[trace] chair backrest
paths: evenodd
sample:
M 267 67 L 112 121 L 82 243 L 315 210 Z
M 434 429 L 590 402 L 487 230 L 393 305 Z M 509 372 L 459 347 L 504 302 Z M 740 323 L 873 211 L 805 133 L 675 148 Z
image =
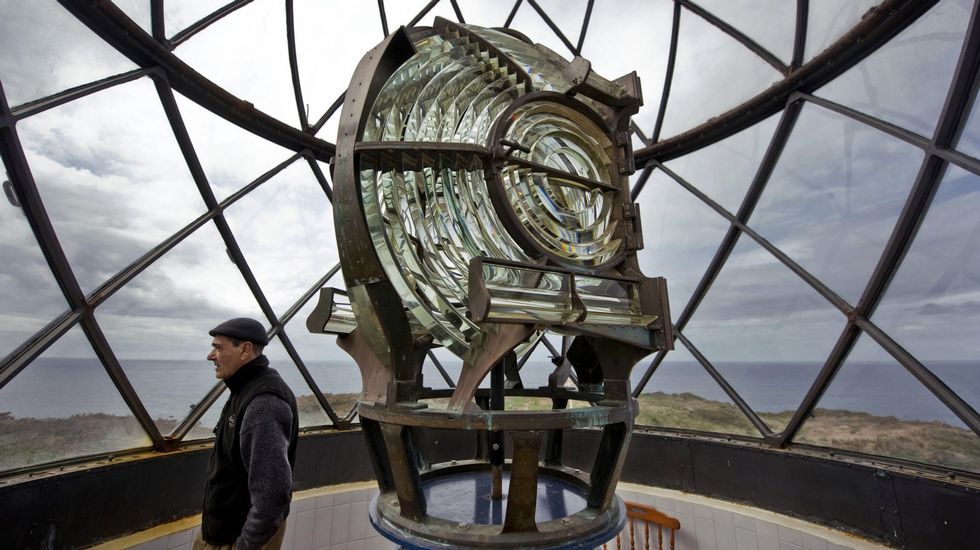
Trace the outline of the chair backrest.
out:
M 669 540 L 669 550 L 675 550 L 675 531 L 680 529 L 680 521 L 663 513 L 650 506 L 626 501 L 625 503 L 627 512 L 629 545 L 625 547 L 621 539 L 622 533 L 618 535 L 615 540 L 617 549 L 628 548 L 632 550 L 637 550 L 637 524 L 642 524 L 643 531 L 641 540 L 643 550 L 651 550 L 650 530 L 651 523 L 657 527 L 657 550 L 664 550 L 664 530 L 668 530 Z M 607 545 L 603 544 L 603 550 L 607 549 Z

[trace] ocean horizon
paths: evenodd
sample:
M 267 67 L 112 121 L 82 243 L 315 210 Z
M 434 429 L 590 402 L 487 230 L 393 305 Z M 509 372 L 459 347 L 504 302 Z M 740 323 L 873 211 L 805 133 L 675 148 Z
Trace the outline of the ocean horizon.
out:
M 63 418 L 78 414 L 130 415 L 129 410 L 98 360 L 93 358 L 42 358 L 37 359 L 0 391 L 0 413 L 8 413 L 17 418 Z M 910 420 L 938 421 L 962 427 L 962 422 L 907 372 L 894 363 L 848 361 L 817 407 L 855 411 Z M 151 416 L 158 419 L 182 419 L 216 382 L 212 365 L 205 361 L 119 359 L 127 376 Z M 822 365 L 815 362 L 728 362 L 715 365 L 747 403 L 758 412 L 778 412 L 796 409 Z M 691 393 L 710 400 L 730 402 L 729 397 L 696 362 L 675 361 L 664 363 L 652 377 L 643 392 Z M 926 365 L 973 407 L 980 406 L 980 363 L 969 361 L 936 361 Z M 358 393 L 361 387 L 359 370 L 349 361 L 307 361 L 307 366 L 320 389 L 326 393 Z M 272 360 L 273 364 L 298 396 L 313 393 L 296 368 L 287 360 Z M 521 371 L 526 388 L 545 385 L 553 365 L 545 361 L 529 361 Z M 424 373 L 426 386 L 448 387 L 435 368 L 427 363 Z M 637 382 L 646 366 L 646 361 L 634 369 L 633 381 Z M 451 377 L 456 378 L 460 366 L 445 365 Z

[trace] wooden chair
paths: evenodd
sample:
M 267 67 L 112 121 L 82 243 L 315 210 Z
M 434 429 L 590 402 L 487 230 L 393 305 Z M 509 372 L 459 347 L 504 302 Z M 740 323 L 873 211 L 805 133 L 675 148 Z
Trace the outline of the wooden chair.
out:
M 657 550 L 664 550 L 664 529 L 669 530 L 669 550 L 675 550 L 675 531 L 680 530 L 680 523 L 678 519 L 668 516 L 652 507 L 627 501 L 625 503 L 627 512 L 629 535 L 629 550 L 636 550 L 636 523 L 643 523 L 643 534 L 642 541 L 644 550 L 651 550 L 650 531 L 650 525 L 654 524 L 657 528 Z M 624 548 L 621 539 L 622 534 L 618 534 L 615 540 L 617 550 Z M 607 545 L 603 544 L 603 549 L 607 550 Z

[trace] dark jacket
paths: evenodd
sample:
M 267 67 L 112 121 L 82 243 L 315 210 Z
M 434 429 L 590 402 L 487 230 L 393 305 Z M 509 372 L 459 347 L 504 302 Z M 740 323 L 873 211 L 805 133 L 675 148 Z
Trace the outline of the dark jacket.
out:
M 207 542 L 217 545 L 234 543 L 239 536 L 245 523 L 251 507 L 247 464 L 243 461 L 241 446 L 241 429 L 247 408 L 256 396 L 267 393 L 272 394 L 286 402 L 293 414 L 287 454 L 290 470 L 295 465 L 295 451 L 298 434 L 298 414 L 294 395 L 276 371 L 270 368 L 268 359 L 263 355 L 243 366 L 225 382 L 230 391 L 230 395 L 215 429 L 215 443 L 210 457 L 203 502 L 202 535 Z

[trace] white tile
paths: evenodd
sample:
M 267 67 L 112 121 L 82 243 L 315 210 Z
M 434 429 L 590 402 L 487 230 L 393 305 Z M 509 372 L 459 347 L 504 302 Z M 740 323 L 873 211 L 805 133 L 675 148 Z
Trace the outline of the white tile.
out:
M 315 520 L 315 510 L 307 510 L 296 515 L 296 522 L 293 540 L 293 550 L 311 550 L 313 547 L 313 536 Z
M 314 509 L 316 501 L 316 497 L 308 497 L 300 499 L 294 499 L 290 505 L 290 514 L 299 513 Z
M 365 545 L 364 543 L 364 539 L 360 539 L 356 540 L 352 540 L 347 543 L 347 550 L 364 550 Z
M 293 548 L 295 530 L 296 526 L 296 520 L 294 515 L 291 512 L 286 521 L 286 527 L 281 548 L 288 550 Z
M 800 531 L 782 525 L 778 525 L 778 537 L 781 542 L 787 542 L 800 547 L 803 547 L 802 536 Z
M 757 534 L 758 550 L 780 550 L 778 538 L 769 536 L 761 533 L 761 531 Z
M 348 540 L 356 540 L 366 538 L 369 523 L 368 516 L 368 502 L 364 501 L 355 502 L 350 505 L 349 531 Z
M 711 507 L 699 504 L 693 504 L 694 516 L 697 518 L 702 518 L 707 519 L 714 520 L 713 509 Z
M 365 545 L 364 550 L 395 550 L 395 544 L 380 535 L 376 537 L 372 537 L 365 539 Z
M 167 537 L 166 547 L 169 549 L 174 549 L 192 542 L 192 529 L 186 529 L 172 534 Z
M 326 495 L 321 495 L 312 500 L 316 501 L 315 502 L 315 508 L 326 508 L 334 506 L 335 502 L 335 494 L 324 494 Z
M 710 519 L 695 517 L 694 522 L 695 532 L 699 550 L 717 550 L 716 537 L 714 527 L 714 521 Z
M 331 544 L 336 544 L 349 541 L 349 535 L 350 503 L 334 506 L 330 537 Z
M 754 532 L 757 530 L 755 517 L 754 518 L 740 514 L 733 514 L 734 520 L 734 526 Z
M 734 514 L 730 511 L 717 508 L 713 508 L 713 516 L 716 523 L 728 525 L 734 525 Z
M 313 535 L 312 542 L 313 548 L 321 548 L 329 546 L 333 542 L 331 538 L 333 514 L 334 507 L 326 507 L 313 510 L 315 520 L 313 528 Z
M 756 529 L 757 533 L 773 538 L 777 539 L 779 538 L 777 525 L 773 523 L 759 519 L 756 519 Z
M 779 550 L 803 550 L 802 546 L 785 541 L 780 541 Z
M 704 549 L 699 549 L 696 531 L 694 530 L 693 517 L 685 530 L 682 523 L 682 529 L 678 531 L 677 530 L 675 539 L 676 543 L 676 550 L 702 550 Z
M 355 491 L 352 497 L 352 502 L 364 502 L 369 501 L 378 493 L 378 489 L 374 488 L 366 488 Z
M 820 537 L 808 533 L 802 532 L 801 535 L 804 549 L 809 550 L 829 550 L 827 541 Z
M 718 550 L 737 550 L 737 546 L 735 532 L 735 528 L 731 525 L 720 524 L 716 520 L 714 527 Z
M 329 550 L 347 550 L 348 546 L 349 545 L 346 542 L 333 545 L 329 547 Z M 327 550 L 326 548 L 322 550 Z
M 675 500 L 673 508 L 674 511 L 680 514 L 684 514 L 692 516 L 694 515 L 693 506 L 688 502 L 680 500 Z
M 737 546 L 737 550 L 759 550 L 757 536 L 754 530 L 744 529 L 739 527 L 735 527 L 735 533 Z
M 139 544 L 134 547 L 135 550 L 167 550 L 167 536 L 162 536 Z
M 662 511 L 666 513 L 674 510 L 674 503 L 673 499 L 659 496 L 655 498 L 655 507 Z
M 350 490 L 352 491 L 345 491 L 337 493 L 334 493 L 334 505 L 349 504 L 352 500 L 356 491 Z

